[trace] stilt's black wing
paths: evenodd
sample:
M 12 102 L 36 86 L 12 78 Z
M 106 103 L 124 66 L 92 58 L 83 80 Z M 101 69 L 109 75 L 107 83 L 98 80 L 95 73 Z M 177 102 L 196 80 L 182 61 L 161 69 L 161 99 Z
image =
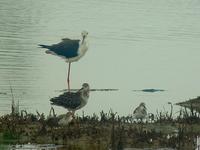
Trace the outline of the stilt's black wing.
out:
M 78 51 L 79 45 L 80 40 L 74 40 L 66 38 L 64 39 L 62 39 L 62 41 L 60 43 L 51 45 L 50 46 L 46 45 L 42 45 L 42 44 L 39 45 L 40 47 L 48 49 L 56 54 L 60 56 L 65 56 L 63 57 L 69 58 L 76 57 L 78 55 Z
M 62 41 L 60 43 L 56 44 L 53 45 L 49 47 L 49 51 L 50 50 L 57 54 L 58 55 L 65 56 L 67 58 L 76 57 L 78 54 L 79 42 L 80 40 L 63 39 L 62 39 Z

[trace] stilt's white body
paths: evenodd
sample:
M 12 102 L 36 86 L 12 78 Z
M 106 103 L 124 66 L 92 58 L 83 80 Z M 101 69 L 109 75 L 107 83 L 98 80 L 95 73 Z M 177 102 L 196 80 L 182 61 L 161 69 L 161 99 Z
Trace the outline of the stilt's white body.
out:
M 87 38 L 87 34 L 89 34 L 85 31 L 83 31 L 82 34 L 83 37 L 82 40 L 79 41 L 79 46 L 77 50 L 77 53 L 78 55 L 74 57 L 70 57 L 68 58 L 64 56 L 60 55 L 59 55 L 53 51 L 49 50 L 46 51 L 47 54 L 50 54 L 58 56 L 66 60 L 66 62 L 70 63 L 71 62 L 75 62 L 79 60 L 80 58 L 84 56 L 87 51 L 89 46 Z M 75 41 L 77 42 L 78 40 L 74 40 L 75 43 Z M 65 40 L 64 38 L 63 41 Z M 65 39 L 68 40 L 70 39 Z
M 88 49 L 88 43 L 86 37 L 83 42 L 83 44 L 81 40 L 79 43 L 78 54 L 78 56 L 70 58 L 63 58 L 66 59 L 66 62 L 73 62 L 77 61 L 82 57 L 84 56 Z

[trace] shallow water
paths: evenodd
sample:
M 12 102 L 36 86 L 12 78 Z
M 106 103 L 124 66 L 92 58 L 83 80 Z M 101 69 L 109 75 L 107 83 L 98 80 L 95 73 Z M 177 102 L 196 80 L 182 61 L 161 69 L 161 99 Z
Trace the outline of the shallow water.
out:
M 48 144 L 36 144 L 38 145 L 34 144 L 25 144 L 21 145 L 1 145 L 0 148 L 6 150 L 60 150 L 64 147 L 60 145 Z
M 198 96 L 200 92 L 199 78 L 200 74 L 199 57 L 200 53 L 199 49 L 200 45 L 200 2 L 197 0 L 190 0 L 186 1 L 178 0 L 132 0 L 101 1 L 93 0 L 86 1 L 76 0 L 65 0 L 55 1 L 47 0 L 39 1 L 23 0 L 19 1 L 11 0 L 0 1 L 0 107 L 0 113 L 3 114 L 10 112 L 10 106 L 12 97 L 10 93 L 10 84 L 12 87 L 15 100 L 19 100 L 21 109 L 26 109 L 30 112 L 35 112 L 36 108 L 39 112 L 44 112 L 48 114 L 50 107 L 49 99 L 61 93 L 57 92 L 66 88 L 67 64 L 61 59 L 57 57 L 45 54 L 43 49 L 38 48 L 37 44 L 50 44 L 58 42 L 62 38 L 66 37 L 73 38 L 80 38 L 80 32 L 85 28 L 89 33 L 90 48 L 86 55 L 78 62 L 72 64 L 71 77 L 71 87 L 76 89 L 81 87 L 82 83 L 88 82 L 93 89 L 109 88 L 119 89 L 118 91 L 100 92 L 91 92 L 89 102 L 83 110 L 87 114 L 99 113 L 102 109 L 108 111 L 110 108 L 122 115 L 126 115 L 132 112 L 135 107 L 142 101 L 146 103 L 149 112 L 156 112 L 156 109 L 162 110 L 171 108 L 166 102 L 170 102 L 174 103 Z M 147 88 L 155 88 L 167 90 L 165 92 L 147 93 L 133 91 Z M 55 107 L 57 113 L 62 113 L 66 111 L 64 108 Z

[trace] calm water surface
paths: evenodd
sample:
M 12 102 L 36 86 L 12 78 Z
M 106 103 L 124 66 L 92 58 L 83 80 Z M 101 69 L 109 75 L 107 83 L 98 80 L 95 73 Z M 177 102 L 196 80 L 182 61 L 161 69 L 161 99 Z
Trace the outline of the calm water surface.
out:
M 10 112 L 11 97 L 10 90 L 10 85 L 12 86 L 15 99 L 19 101 L 21 109 L 26 109 L 30 112 L 35 112 L 36 108 L 39 112 L 44 112 L 48 114 L 50 107 L 49 99 L 60 94 L 58 91 L 66 88 L 67 64 L 61 59 L 57 57 L 45 54 L 43 49 L 38 48 L 37 44 L 50 44 L 58 42 L 62 38 L 66 37 L 75 38 L 79 38 L 82 30 L 89 31 L 90 48 L 86 55 L 78 62 L 72 64 L 71 83 L 71 88 L 80 88 L 83 82 L 88 82 L 92 88 L 115 88 L 120 91 L 106 92 L 91 92 L 89 102 L 87 106 L 83 108 L 86 114 L 97 113 L 102 110 L 108 111 L 110 108 L 122 115 L 130 114 L 136 106 L 142 101 L 146 103 L 149 111 L 154 113 L 157 109 L 161 110 L 170 108 L 167 104 L 169 101 L 173 103 L 195 97 L 200 95 L 200 58 L 199 60 L 200 53 L 199 49 L 200 45 L 200 0 L 189 0 L 185 1 L 179 0 L 118 0 L 114 1 L 98 0 L 90 0 L 86 1 L 76 0 L 62 0 L 58 1 L 48 0 L 22 0 L 18 1 L 14 0 L 1 0 L 0 3 L 0 108 L 0 114 L 4 114 Z M 133 92 L 132 90 L 144 89 L 145 88 L 156 88 L 168 90 L 164 92 L 153 93 Z M 57 113 L 67 112 L 64 108 L 55 107 Z

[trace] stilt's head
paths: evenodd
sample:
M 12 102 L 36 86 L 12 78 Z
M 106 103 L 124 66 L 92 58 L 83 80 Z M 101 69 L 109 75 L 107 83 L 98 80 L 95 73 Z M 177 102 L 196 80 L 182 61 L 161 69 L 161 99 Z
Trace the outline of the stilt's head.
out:
M 88 33 L 87 31 L 82 31 L 81 36 L 82 34 L 83 39 L 85 39 L 87 37 Z

